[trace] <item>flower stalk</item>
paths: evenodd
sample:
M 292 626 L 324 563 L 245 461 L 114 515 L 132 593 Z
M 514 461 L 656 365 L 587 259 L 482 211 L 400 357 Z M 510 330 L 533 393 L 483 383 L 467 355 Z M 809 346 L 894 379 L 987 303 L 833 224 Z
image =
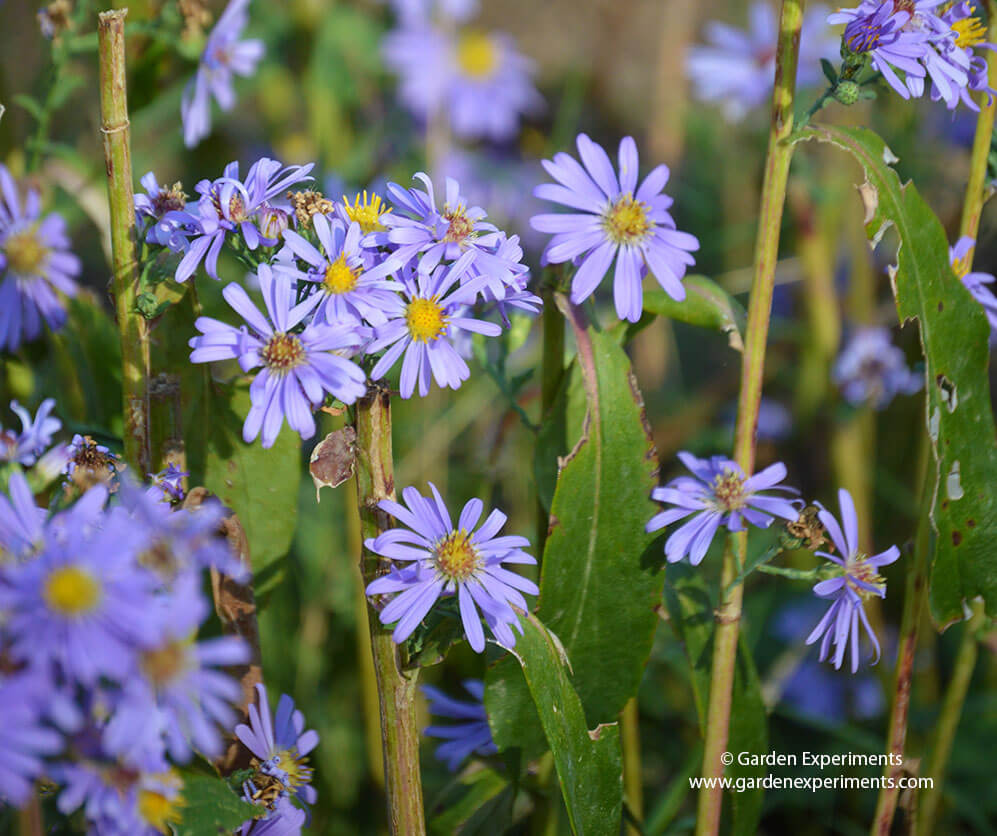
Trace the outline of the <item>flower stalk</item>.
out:
M 803 0 L 782 0 L 777 50 L 771 126 L 762 189 L 747 326 L 744 346 L 733 458 L 747 476 L 754 472 L 756 435 L 781 224 L 786 196 L 789 168 L 793 147 L 788 141 L 793 129 L 793 112 L 800 34 L 803 17 Z M 704 778 L 721 777 L 724 767 L 721 758 L 727 746 L 744 584 L 731 585 L 743 564 L 746 548 L 746 532 L 729 535 L 724 555 L 721 581 L 722 599 L 717 611 L 702 774 Z M 705 785 L 699 795 L 696 836 L 713 836 L 719 829 L 723 795 L 722 787 Z
M 101 129 L 108 183 L 113 270 L 113 290 L 122 355 L 122 377 L 124 420 L 124 458 L 141 475 L 152 471 L 149 427 L 150 406 L 148 386 L 150 363 L 148 324 L 135 305 L 139 279 L 134 232 L 134 212 L 130 139 L 130 125 L 127 106 L 124 27 L 127 10 L 111 10 L 99 14 L 98 26 Z
M 390 631 L 381 624 L 374 607 L 367 607 L 380 710 L 382 746 L 390 830 L 392 836 L 420 836 L 426 833 L 419 760 L 419 731 L 416 720 L 415 701 L 418 670 L 403 669 L 400 647 L 394 643 Z M 357 453 L 356 473 L 359 513 L 363 539 L 375 538 L 391 526 L 390 517 L 376 506 L 383 499 L 395 500 L 392 452 L 390 400 L 388 391 L 375 384 L 356 404 L 355 424 Z M 380 557 L 363 548 L 359 559 L 365 586 L 378 577 L 382 568 Z

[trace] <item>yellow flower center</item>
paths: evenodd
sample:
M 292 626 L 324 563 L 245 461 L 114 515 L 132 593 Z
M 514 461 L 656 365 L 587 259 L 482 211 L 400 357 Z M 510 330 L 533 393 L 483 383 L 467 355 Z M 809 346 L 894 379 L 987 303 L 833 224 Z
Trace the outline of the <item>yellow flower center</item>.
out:
M 633 196 L 628 193 L 619 197 L 616 201 L 606 212 L 603 219 L 603 226 L 611 240 L 618 244 L 628 244 L 638 242 L 646 236 L 652 227 L 652 223 L 648 217 L 648 206 L 642 202 L 634 200 Z
M 293 334 L 275 333 L 261 350 L 261 356 L 265 364 L 271 369 L 279 373 L 284 373 L 303 363 L 305 358 L 305 349 L 299 338 Z
M 43 597 L 48 607 L 59 614 L 72 617 L 82 615 L 95 609 L 101 600 L 101 587 L 99 581 L 88 571 L 78 566 L 65 566 L 57 569 L 50 573 L 44 584 Z
M 885 579 L 876 571 L 876 567 L 872 566 L 866 562 L 866 554 L 857 554 L 846 559 L 845 569 L 848 575 L 848 585 L 864 599 L 872 598 L 876 593 L 856 585 L 851 579 L 851 576 L 879 590 L 885 589 Z
M 448 206 L 443 214 L 443 218 L 448 221 L 449 225 L 443 241 L 449 243 L 462 243 L 474 233 L 474 223 L 467 217 L 464 206 L 460 205 L 455 209 L 450 210 Z
M 245 202 L 239 194 L 234 194 L 230 197 L 229 204 L 229 218 L 234 223 L 241 223 L 246 221 L 250 218 L 246 212 Z
M 323 280 L 323 285 L 327 293 L 335 295 L 343 294 L 353 290 L 356 285 L 360 271 L 350 267 L 347 263 L 345 255 L 342 254 L 326 268 Z
M 713 484 L 713 492 L 717 503 L 723 510 L 732 511 L 745 507 L 745 497 L 743 487 L 744 481 L 741 476 L 730 470 L 726 470 L 715 478 Z
M 138 793 L 137 805 L 140 816 L 149 826 L 163 834 L 169 834 L 173 832 L 171 825 L 181 824 L 182 819 L 182 809 L 185 805 L 185 801 L 178 791 L 170 797 L 158 791 L 147 789 L 141 789 Z M 175 773 L 171 772 L 157 777 L 179 790 L 182 785 L 181 779 Z
M 432 342 L 439 338 L 447 328 L 448 320 L 441 305 L 437 302 L 437 297 L 414 299 L 408 306 L 406 312 L 406 319 L 409 331 L 413 339 L 423 342 Z
M 461 71 L 466 77 L 476 80 L 484 80 L 493 75 L 499 63 L 499 52 L 496 44 L 492 38 L 484 33 L 471 31 L 461 36 L 457 46 L 457 62 Z
M 312 780 L 313 770 L 307 764 L 307 757 L 299 757 L 291 750 L 282 750 L 275 755 L 279 758 L 278 768 L 284 771 L 288 777 L 288 786 L 291 790 Z
M 382 208 L 382 198 L 378 195 L 371 192 L 370 197 L 365 189 L 362 194 L 356 194 L 352 206 L 344 195 L 343 199 L 344 207 L 350 220 L 359 224 L 361 231 L 365 234 L 376 231 L 382 231 L 386 228 L 381 222 L 382 215 L 389 213 L 391 208 Z
M 140 664 L 143 672 L 153 685 L 158 689 L 167 685 L 186 669 L 189 656 L 188 649 L 191 643 L 187 641 L 172 641 L 161 647 L 141 654 Z
M 952 268 L 958 278 L 963 278 L 969 273 L 971 266 L 972 250 L 966 253 L 966 254 L 952 262 Z
M 24 276 L 37 275 L 46 257 L 48 250 L 41 242 L 33 230 L 26 230 L 9 237 L 4 245 L 8 267 L 13 273 Z
M 986 36 L 986 28 L 978 17 L 967 17 L 951 24 L 952 28 L 957 34 L 956 45 L 963 48 L 972 46 L 984 41 Z
M 460 582 L 465 580 L 474 574 L 480 563 L 480 557 L 468 534 L 465 530 L 461 529 L 448 534 L 435 546 L 435 558 L 436 566 L 440 573 L 449 579 Z

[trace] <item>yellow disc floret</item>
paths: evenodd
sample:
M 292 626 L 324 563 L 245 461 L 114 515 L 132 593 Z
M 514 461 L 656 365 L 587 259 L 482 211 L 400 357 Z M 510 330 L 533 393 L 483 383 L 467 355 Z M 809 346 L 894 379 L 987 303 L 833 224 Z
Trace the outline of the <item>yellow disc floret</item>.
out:
M 32 229 L 11 235 L 5 243 L 3 248 L 6 255 L 8 267 L 12 273 L 24 276 L 36 275 L 43 264 L 48 251 Z
M 980 43 L 984 41 L 986 37 L 986 28 L 978 17 L 973 16 L 952 22 L 951 27 L 957 34 L 956 45 L 963 48 L 972 46 Z
M 467 77 L 474 80 L 483 80 L 492 76 L 497 68 L 499 61 L 499 51 L 495 42 L 489 35 L 479 32 L 471 31 L 461 36 L 457 46 L 457 61 L 460 71 Z
M 425 342 L 433 342 L 445 332 L 449 318 L 445 315 L 443 307 L 439 303 L 437 297 L 431 298 L 416 298 L 407 306 L 406 315 L 406 320 L 410 334 L 414 340 Z
M 376 231 L 382 231 L 386 228 L 381 222 L 382 216 L 389 213 L 392 209 L 382 207 L 382 200 L 379 195 L 372 193 L 368 197 L 368 193 L 365 189 L 361 194 L 355 195 L 352 205 L 344 195 L 343 199 L 344 207 L 347 215 L 351 221 L 358 223 L 364 234 Z
M 744 507 L 746 499 L 743 488 L 744 480 L 740 475 L 728 469 L 714 479 L 712 488 L 717 503 L 724 511 L 734 511 Z
M 280 759 L 274 764 L 287 775 L 287 788 L 294 789 L 310 782 L 314 771 L 307 764 L 307 756 L 298 756 L 294 750 L 283 750 L 276 753 L 276 758 Z
M 171 825 L 181 824 L 182 812 L 185 802 L 179 791 L 183 783 L 175 772 L 154 776 L 162 782 L 166 791 L 173 790 L 169 795 L 152 789 L 140 789 L 137 798 L 137 806 L 139 814 L 146 824 L 163 834 L 169 834 L 173 832 Z
M 480 555 L 471 540 L 469 535 L 463 528 L 445 536 L 435 547 L 434 551 L 436 567 L 443 576 L 451 580 L 461 582 L 473 575 L 480 563 Z
M 79 566 L 63 566 L 51 572 L 45 580 L 43 588 L 43 597 L 46 604 L 50 609 L 62 615 L 73 617 L 83 615 L 92 611 L 97 607 L 101 599 L 101 584 L 89 571 Z
M 343 294 L 353 290 L 356 285 L 360 270 L 350 267 L 347 263 L 345 255 L 341 254 L 336 260 L 329 264 L 325 271 L 323 282 L 324 289 L 327 293 L 335 295 Z
M 261 356 L 265 364 L 271 369 L 279 373 L 285 373 L 304 362 L 305 358 L 305 349 L 299 338 L 295 334 L 275 333 L 261 349 Z
M 875 596 L 876 592 L 855 584 L 852 578 L 856 578 L 862 582 L 880 591 L 885 588 L 885 579 L 876 571 L 876 567 L 869 564 L 865 555 L 857 554 L 846 558 L 845 569 L 848 585 L 863 598 L 869 598 Z
M 632 244 L 640 241 L 648 234 L 652 227 L 652 223 L 648 216 L 648 208 L 646 204 L 635 200 L 631 194 L 627 193 L 619 197 L 605 213 L 603 219 L 603 225 L 610 239 L 616 244 Z

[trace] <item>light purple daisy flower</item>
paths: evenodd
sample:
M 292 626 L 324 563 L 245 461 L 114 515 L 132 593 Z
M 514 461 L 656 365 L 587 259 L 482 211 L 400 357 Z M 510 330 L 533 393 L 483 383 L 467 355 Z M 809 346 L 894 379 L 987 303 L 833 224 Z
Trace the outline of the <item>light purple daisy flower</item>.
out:
M 211 101 L 212 95 L 223 111 L 231 110 L 236 99 L 232 83 L 233 76 L 251 77 L 264 53 L 264 44 L 260 39 L 240 40 L 242 33 L 248 22 L 248 0 L 231 0 L 209 35 L 196 75 L 184 91 L 181 109 L 185 145 L 189 148 L 194 146 L 211 132 Z
M 979 304 L 983 307 L 989 321 L 991 330 L 991 340 L 997 335 L 997 297 L 987 285 L 995 283 L 995 277 L 991 274 L 979 272 L 972 272 L 970 257 L 975 245 L 975 239 L 964 236 L 949 250 L 950 260 L 954 271 Z
M 912 394 L 920 390 L 924 383 L 922 375 L 912 371 L 907 367 L 903 352 L 891 343 L 889 330 L 884 327 L 866 327 L 856 331 L 837 358 L 832 373 L 832 379 L 840 388 L 845 399 L 854 406 L 868 404 L 879 410 L 883 409 L 899 394 Z
M 180 502 L 185 498 L 184 480 L 190 476 L 190 472 L 181 470 L 177 464 L 170 462 L 166 468 L 157 474 L 150 474 L 149 477 L 152 481 L 154 486 L 161 494 L 160 500 L 167 502 Z
M 249 725 L 240 724 L 235 727 L 235 734 L 259 762 L 258 771 L 282 784 L 287 795 L 296 796 L 308 804 L 314 804 L 317 794 L 311 783 L 313 771 L 307 764 L 307 756 L 319 743 L 319 735 L 313 730 L 305 730 L 305 720 L 301 711 L 295 709 L 294 700 L 287 694 L 281 695 L 275 716 L 271 715 L 265 685 L 257 684 L 258 705 L 249 705 Z M 248 800 L 252 800 L 252 792 L 246 786 Z
M 409 562 L 404 569 L 393 568 L 391 572 L 371 582 L 366 589 L 367 596 L 395 594 L 378 615 L 383 624 L 396 623 L 393 639 L 400 644 L 416 629 L 441 595 L 457 595 L 463 626 L 471 647 L 479 653 L 484 650 L 485 640 L 479 608 L 494 636 L 506 647 L 514 646 L 516 638 L 511 626 L 523 631 L 513 606 L 527 611 L 527 604 L 521 592 L 536 596 L 540 592 L 533 582 L 505 568 L 502 564 L 536 564 L 535 558 L 523 551 L 530 541 L 520 536 L 496 536 L 508 518 L 496 508 L 476 531 L 484 506 L 480 499 L 466 502 L 455 528 L 445 504 L 435 486 L 429 483 L 433 498 L 424 497 L 412 486 L 401 492 L 406 506 L 384 499 L 377 506 L 408 527 L 391 529 L 364 542 L 367 549 L 392 560 Z
M 813 591 L 818 597 L 832 601 L 832 605 L 805 641 L 811 645 L 823 637 L 820 650 L 820 661 L 826 660 L 832 643 L 835 648 L 833 663 L 839 670 L 850 642 L 851 644 L 852 673 L 857 672 L 859 664 L 859 622 L 863 626 L 872 643 L 877 661 L 880 655 L 880 645 L 864 612 L 863 600 L 871 596 L 886 597 L 886 582 L 877 572 L 880 567 L 893 563 L 901 554 L 896 546 L 870 557 L 860 552 L 858 542 L 858 521 L 853 501 L 847 489 L 839 489 L 839 502 L 843 529 L 829 511 L 822 508 L 817 515 L 828 532 L 840 556 L 822 552 L 816 552 L 841 567 L 840 575 L 815 584 Z
M 198 227 L 198 221 L 195 216 L 186 211 L 186 197 L 179 182 L 168 188 L 159 184 L 154 173 L 150 171 L 143 176 L 140 181 L 146 193 L 135 193 L 134 200 L 137 227 L 140 231 L 145 230 L 144 240 L 148 243 L 166 247 L 176 254 L 183 251 L 188 247 L 188 238 Z
M 26 467 L 34 464 L 37 460 L 52 444 L 52 437 L 62 426 L 61 421 L 50 415 L 55 406 L 55 400 L 51 398 L 43 400 L 34 418 L 15 400 L 10 403 L 11 410 L 18 416 L 22 424 L 22 431 L 18 434 L 0 427 L 0 462 L 17 462 Z
M 453 346 L 454 328 L 495 337 L 502 333 L 499 325 L 472 318 L 463 306 L 472 304 L 482 281 L 454 287 L 466 273 L 474 257 L 474 253 L 466 253 L 449 268 L 440 267 L 431 275 L 409 272 L 403 275 L 403 291 L 385 311 L 387 323 L 375 329 L 373 339 L 365 350 L 369 355 L 390 346 L 370 373 L 371 379 L 376 380 L 384 376 L 404 353 L 400 384 L 401 398 L 410 398 L 418 385 L 420 397 L 428 395 L 431 378 L 440 386 L 456 389 L 471 375 L 468 365 Z
M 312 321 L 299 332 L 294 330 L 314 307 L 318 299 L 313 297 L 292 308 L 290 282 L 273 276 L 270 266 L 261 264 L 257 272 L 268 315 L 264 317 L 239 284 L 229 284 L 223 291 L 224 299 L 248 324 L 237 328 L 209 317 L 201 317 L 194 323 L 202 335 L 190 339 L 192 363 L 237 359 L 244 372 L 263 366 L 249 387 L 252 405 L 243 427 L 243 439 L 249 443 L 262 433 L 262 444 L 266 449 L 272 446 L 285 420 L 306 440 L 315 434 L 313 411 L 329 394 L 349 405 L 366 392 L 366 375 L 354 362 L 333 352 L 355 348 L 363 339 L 358 329 L 350 325 L 329 325 Z
M 778 36 L 778 21 L 774 7 L 764 0 L 756 0 L 749 9 L 749 24 L 746 32 L 722 22 L 712 21 L 705 26 L 705 35 L 709 45 L 691 47 L 685 66 L 695 95 L 702 100 L 721 104 L 726 118 L 731 121 L 740 121 L 752 110 L 770 101 L 775 75 L 775 47 Z M 836 60 L 839 50 L 838 39 L 828 32 L 825 22 L 827 7 L 819 5 L 806 11 L 801 30 L 797 80 L 797 88 L 812 87 L 821 82 L 820 59 Z
M 71 252 L 65 222 L 59 214 L 51 213 L 42 218 L 39 193 L 33 189 L 27 191 L 22 205 L 15 182 L 6 167 L 0 164 L 0 349 L 17 350 L 22 343 L 37 338 L 41 332 L 43 320 L 53 331 L 61 329 L 67 319 L 66 309 L 58 294 L 75 297 L 78 287 L 75 280 L 81 269 L 79 258 Z
M 766 529 L 776 517 L 792 521 L 799 517 L 799 500 L 792 500 L 766 492 L 775 491 L 795 494 L 796 490 L 780 484 L 786 478 L 786 466 L 781 463 L 775 463 L 748 478 L 734 461 L 721 456 L 700 459 L 682 451 L 677 456 L 693 475 L 677 477 L 667 484 L 652 491 L 652 498 L 672 507 L 654 516 L 645 527 L 646 532 L 653 532 L 692 516 L 671 534 L 665 544 L 664 551 L 668 562 L 677 562 L 687 556 L 694 567 L 702 561 L 718 529 L 723 525 L 731 532 L 744 530 L 744 523 Z
M 314 164 L 284 167 L 279 161 L 265 157 L 256 161 L 250 168 L 245 181 L 239 180 L 239 162 L 232 162 L 227 165 L 221 178 L 201 181 L 194 187 L 200 197 L 193 213 L 198 224 L 188 233 L 192 239 L 176 270 L 175 280 L 182 283 L 192 276 L 203 260 L 210 277 L 217 279 L 217 260 L 227 236 L 238 231 L 249 250 L 255 250 L 259 245 L 272 246 L 279 242 L 277 237 L 269 238 L 266 233 L 279 234 L 282 230 L 279 224 L 274 226 L 272 216 L 273 202 L 295 184 L 312 179 L 309 174 Z
M 624 137 L 619 146 L 619 179 L 605 150 L 584 134 L 578 134 L 577 145 L 584 167 L 563 151 L 543 163 L 545 170 L 559 183 L 538 185 L 533 193 L 538 197 L 568 206 L 579 213 L 535 215 L 530 224 L 539 231 L 554 234 L 544 252 L 545 263 L 564 263 L 584 256 L 572 280 L 571 302 L 579 305 L 595 291 L 615 259 L 614 297 L 617 316 L 636 323 L 642 312 L 642 278 L 650 271 L 668 294 L 677 301 L 686 298 L 681 279 L 694 260 L 690 253 L 700 247 L 696 237 L 677 230 L 668 209 L 674 201 L 662 192 L 670 174 L 666 165 L 657 165 L 638 187 L 638 150 L 632 137 Z
M 43 679 L 30 674 L 0 675 L 0 714 L 5 719 L 0 726 L 0 797 L 17 807 L 24 805 L 31 797 L 35 781 L 44 771 L 46 758 L 57 754 L 63 749 L 63 739 L 59 733 L 43 724 L 39 707 L 47 701 L 46 691 L 42 687 Z
M 498 751 L 492 737 L 483 701 L 484 682 L 470 679 L 463 682 L 464 689 L 471 695 L 473 701 L 463 701 L 452 698 L 432 686 L 422 686 L 421 690 L 429 701 L 428 711 L 432 714 L 461 721 L 455 724 L 429 726 L 424 731 L 425 736 L 441 738 L 446 741 L 435 749 L 436 759 L 446 762 L 451 773 L 456 771 L 465 760 L 473 754 L 488 756 Z
M 289 253 L 309 265 L 301 271 L 287 254 L 274 265 L 274 273 L 291 281 L 313 283 L 321 297 L 315 312 L 317 318 L 330 324 L 345 322 L 365 322 L 375 326 L 384 324 L 387 320 L 384 310 L 392 305 L 402 285 L 387 277 L 401 267 L 401 261 L 395 258 L 387 258 L 376 264 L 365 265 L 365 253 L 360 244 L 362 233 L 360 225 L 351 221 L 347 227 L 338 217 L 331 220 L 321 213 L 312 216 L 312 225 L 319 242 L 320 250 L 297 232 L 286 230 L 283 235 Z

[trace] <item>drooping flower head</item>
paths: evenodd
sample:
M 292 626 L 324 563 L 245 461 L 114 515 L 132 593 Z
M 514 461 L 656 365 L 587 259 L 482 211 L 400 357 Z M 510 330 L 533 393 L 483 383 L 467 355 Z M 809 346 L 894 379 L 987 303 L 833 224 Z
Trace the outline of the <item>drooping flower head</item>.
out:
M 55 406 L 55 400 L 50 398 L 42 402 L 34 418 L 15 399 L 9 406 L 21 421 L 22 429 L 20 433 L 0 428 L 0 462 L 17 462 L 24 466 L 31 466 L 52 445 L 52 437 L 62 426 L 61 421 L 50 415 Z
M 59 214 L 51 213 L 42 218 L 40 196 L 34 189 L 28 190 L 22 203 L 15 183 L 6 167 L 0 164 L 0 347 L 15 352 L 23 342 L 33 340 L 40 335 L 43 321 L 54 331 L 60 329 L 66 321 L 66 310 L 58 294 L 73 297 L 78 292 L 75 278 L 80 272 L 80 260 L 71 252 L 64 219 Z
M 498 751 L 492 737 L 483 701 L 485 684 L 480 680 L 464 680 L 463 685 L 473 701 L 462 701 L 450 697 L 438 689 L 427 685 L 420 688 L 429 701 L 428 713 L 461 722 L 444 725 L 432 725 L 423 730 L 426 736 L 440 738 L 446 741 L 437 747 L 434 753 L 437 759 L 446 762 L 451 773 L 456 771 L 465 760 L 473 754 L 488 756 Z
M 949 250 L 950 260 L 954 271 L 979 304 L 983 307 L 990 324 L 992 340 L 997 334 L 997 297 L 987 285 L 995 283 L 995 277 L 991 274 L 971 271 L 971 258 L 975 245 L 975 239 L 964 236 Z
M 537 185 L 534 194 L 539 198 L 556 202 L 578 211 L 570 214 L 539 214 L 531 220 L 533 228 L 553 235 L 543 254 L 546 263 L 560 263 L 582 259 L 572 281 L 571 301 L 578 305 L 594 292 L 615 260 L 614 299 L 618 317 L 636 322 L 642 313 L 642 280 L 649 271 L 672 298 L 679 300 L 686 298 L 681 279 L 695 259 L 689 254 L 700 247 L 695 236 L 678 231 L 668 210 L 673 200 L 662 192 L 670 174 L 666 165 L 656 166 L 638 187 L 638 153 L 634 139 L 625 136 L 619 147 L 619 179 L 605 150 L 582 133 L 577 138 L 577 147 L 584 167 L 563 151 L 542 164 L 557 183 Z
M 150 171 L 145 174 L 140 181 L 146 193 L 136 193 L 134 199 L 136 218 L 136 226 L 140 229 L 146 229 L 145 242 L 163 246 L 177 253 L 185 250 L 188 244 L 188 238 L 197 225 L 197 218 L 186 211 L 186 195 L 180 182 L 175 182 L 171 187 L 161 186 L 158 182 L 154 173 Z
M 292 308 L 290 283 L 273 275 L 270 267 L 265 264 L 259 266 L 258 275 L 268 315 L 264 316 L 249 298 L 245 290 L 233 282 L 222 291 L 226 301 L 247 323 L 237 328 L 209 317 L 200 317 L 195 324 L 202 334 L 190 340 L 192 363 L 237 359 L 244 372 L 261 367 L 250 387 L 252 405 L 243 427 L 243 437 L 249 443 L 261 434 L 264 447 L 272 447 L 285 419 L 305 440 L 315 434 L 315 424 L 312 413 L 329 393 L 345 403 L 352 403 L 366 392 L 366 375 L 355 363 L 334 352 L 355 348 L 363 339 L 352 325 L 333 325 L 312 321 L 300 331 L 295 330 L 314 307 L 316 299 L 308 299 Z
M 472 648 L 479 653 L 485 649 L 485 639 L 478 610 L 482 613 L 493 635 L 506 647 L 514 646 L 516 638 L 511 626 L 522 630 L 514 606 L 526 611 L 527 605 L 522 593 L 536 595 L 540 592 L 533 582 L 505 568 L 502 564 L 535 564 L 536 560 L 521 549 L 530 546 L 527 538 L 512 535 L 496 536 L 508 517 L 495 509 L 475 532 L 485 506 L 478 498 L 466 502 L 455 527 L 445 503 L 434 485 L 429 483 L 433 496 L 425 498 L 412 486 L 402 492 L 405 505 L 383 499 L 378 506 L 407 527 L 391 529 L 365 542 L 365 548 L 384 557 L 408 564 L 402 569 L 395 569 L 367 585 L 367 595 L 395 595 L 379 614 L 383 624 L 397 623 L 392 636 L 401 643 L 414 631 L 442 595 L 457 595 L 464 631 Z
M 911 394 L 920 390 L 923 385 L 923 376 L 912 371 L 907 366 L 903 352 L 891 343 L 889 330 L 883 327 L 866 327 L 855 332 L 838 357 L 832 371 L 832 378 L 841 389 L 846 401 L 856 406 L 868 403 L 876 409 L 883 409 L 899 394 Z
M 211 97 L 215 99 L 223 111 L 231 110 L 235 103 L 235 94 L 232 83 L 233 76 L 251 76 L 264 53 L 263 41 L 257 39 L 239 40 L 248 22 L 248 7 L 250 0 L 231 0 L 209 36 L 195 77 L 185 89 L 181 106 L 184 140 L 187 147 L 193 147 L 209 134 L 211 129 Z
M 693 475 L 677 477 L 667 484 L 652 491 L 652 498 L 672 507 L 654 516 L 646 525 L 646 531 L 654 532 L 681 520 L 687 520 L 672 532 L 665 544 L 665 554 L 668 562 L 677 562 L 687 556 L 694 567 L 702 561 L 718 529 L 723 525 L 730 531 L 744 530 L 744 523 L 766 529 L 776 517 L 795 522 L 799 515 L 798 502 L 769 492 L 796 494 L 795 490 L 779 484 L 786 478 L 785 464 L 776 463 L 747 478 L 735 462 L 722 456 L 700 459 L 682 451 L 678 457 Z
M 840 566 L 840 574 L 816 584 L 812 590 L 818 597 L 832 601 L 831 606 L 805 641 L 809 646 L 822 638 L 819 659 L 825 661 L 833 644 L 835 651 L 833 664 L 840 669 L 849 645 L 851 645 L 851 667 L 854 674 L 859 668 L 859 623 L 863 626 L 873 646 L 877 662 L 880 654 L 880 646 L 864 611 L 863 600 L 873 596 L 885 599 L 886 583 L 876 570 L 893 562 L 901 555 L 896 545 L 879 554 L 868 556 L 859 550 L 857 516 L 852 498 L 847 490 L 841 488 L 839 495 L 842 527 L 829 511 L 821 509 L 818 517 L 827 530 L 839 555 L 822 552 L 816 553 Z
M 365 350 L 371 354 L 382 349 L 388 349 L 370 373 L 373 381 L 383 377 L 404 353 L 400 382 L 401 396 L 409 399 L 418 385 L 420 397 L 428 395 L 431 378 L 440 386 L 456 389 L 471 375 L 468 366 L 453 345 L 454 329 L 478 333 L 494 337 L 502 333 L 499 325 L 473 318 L 464 306 L 473 304 L 482 280 L 455 287 L 466 274 L 474 257 L 474 253 L 466 253 L 449 268 L 439 267 L 430 275 L 408 271 L 403 274 L 403 290 L 384 311 L 389 321 L 375 329 L 373 339 Z
M 775 46 L 778 36 L 778 20 L 773 6 L 765 0 L 756 0 L 749 9 L 749 25 L 746 32 L 722 22 L 714 21 L 706 24 L 705 33 L 709 45 L 695 46 L 689 50 L 686 65 L 686 72 L 692 84 L 694 94 L 700 99 L 721 104 L 726 118 L 731 121 L 740 121 L 753 109 L 770 101 L 775 74 Z M 797 89 L 817 85 L 822 78 L 819 67 L 820 58 L 834 60 L 838 53 L 838 40 L 826 31 L 827 7 L 820 5 L 807 10 L 803 21 L 800 40 L 797 80 Z

